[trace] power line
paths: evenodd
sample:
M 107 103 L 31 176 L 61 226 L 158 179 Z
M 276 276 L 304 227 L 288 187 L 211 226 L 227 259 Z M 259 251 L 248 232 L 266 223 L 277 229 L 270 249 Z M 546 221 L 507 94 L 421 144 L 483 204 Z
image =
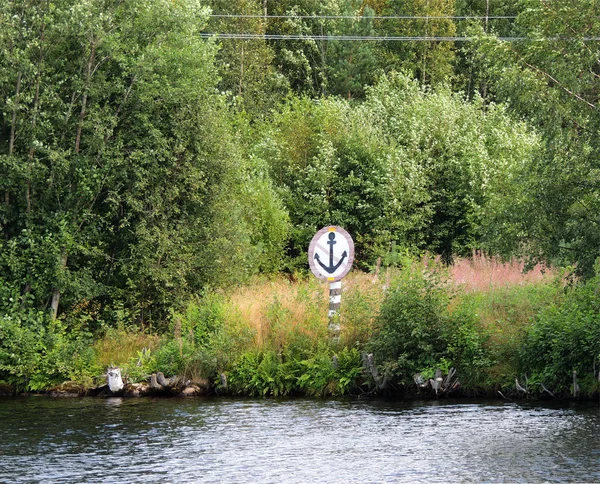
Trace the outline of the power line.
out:
M 341 35 L 312 35 L 290 34 L 257 34 L 235 33 L 203 33 L 199 35 L 203 38 L 209 38 L 216 37 L 220 39 L 256 39 L 279 40 L 313 40 L 336 41 L 468 41 L 473 38 L 461 37 L 449 37 L 405 36 L 363 36 Z M 512 39 L 513 40 L 522 39 L 521 38 L 506 38 L 502 40 Z
M 237 39 L 252 40 L 252 39 L 275 40 L 310 40 L 333 41 L 392 41 L 396 42 L 417 41 L 466 42 L 476 40 L 476 37 L 452 37 L 430 36 L 363 36 L 341 35 L 311 35 L 289 34 L 261 34 L 239 33 L 201 33 L 200 38 Z M 529 41 L 600 41 L 600 37 L 564 38 L 540 38 L 518 37 L 497 37 L 498 40 L 510 42 Z
M 313 19 L 317 20 L 322 19 L 366 19 L 389 20 L 395 19 L 406 20 L 430 20 L 443 19 L 466 20 L 473 19 L 471 20 L 516 19 L 516 16 L 446 16 L 442 15 L 438 16 L 355 16 L 333 15 L 272 15 L 218 14 L 212 14 L 208 17 L 219 18 L 246 18 L 251 19 L 255 18 L 266 19 Z

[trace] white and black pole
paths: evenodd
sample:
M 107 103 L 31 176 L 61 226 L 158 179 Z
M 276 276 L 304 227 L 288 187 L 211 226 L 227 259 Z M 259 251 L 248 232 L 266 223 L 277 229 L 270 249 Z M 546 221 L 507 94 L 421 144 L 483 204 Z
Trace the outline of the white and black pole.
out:
M 339 319 L 339 315 L 341 303 L 342 281 L 330 282 L 329 307 L 329 311 L 328 315 L 329 323 L 329 330 L 332 336 L 335 338 L 339 337 L 340 328 Z
M 329 309 L 328 318 L 330 335 L 337 340 L 340 332 L 340 313 L 342 284 L 341 280 L 349 271 L 352 265 L 354 257 L 354 245 L 351 236 L 342 228 L 338 226 L 327 226 L 317 232 L 311 241 L 308 252 L 309 265 L 314 275 L 320 279 L 330 282 Z

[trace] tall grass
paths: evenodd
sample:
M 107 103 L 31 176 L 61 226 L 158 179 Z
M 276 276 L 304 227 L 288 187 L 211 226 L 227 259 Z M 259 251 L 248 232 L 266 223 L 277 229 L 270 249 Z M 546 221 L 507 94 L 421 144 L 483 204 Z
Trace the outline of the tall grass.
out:
M 310 276 L 293 281 L 283 276 L 257 278 L 248 285 L 236 288 L 228 293 L 219 293 L 220 313 L 229 338 L 235 338 L 243 334 L 246 340 L 250 334 L 250 343 L 244 343 L 243 348 L 251 347 L 258 351 L 272 350 L 278 352 L 287 347 L 297 345 L 308 348 L 316 348 L 320 343 L 328 340 L 328 308 L 329 284 Z M 471 258 L 457 259 L 453 265 L 443 269 L 438 260 L 424 257 L 421 262 L 423 268 L 435 266 L 447 272 L 448 281 L 454 289 L 455 296 L 451 301 L 450 311 L 459 306 L 470 306 L 477 315 L 480 325 L 500 344 L 519 337 L 522 329 L 536 312 L 557 293 L 552 284 L 556 277 L 556 270 L 540 265 L 527 272 L 522 261 L 513 260 L 506 262 L 480 254 L 474 254 Z M 373 334 L 373 325 L 390 282 L 401 269 L 389 268 L 376 275 L 353 270 L 342 282 L 341 331 L 339 345 L 350 347 L 366 343 Z M 100 365 L 122 365 L 131 360 L 144 347 L 153 350 L 159 346 L 160 336 L 113 329 L 94 345 Z M 192 309 L 180 317 L 189 320 L 187 326 L 197 326 L 204 313 Z M 176 338 L 176 333 L 167 337 Z M 194 333 L 194 327 L 187 329 Z
M 537 264 L 533 267 L 527 269 L 524 261 L 515 259 L 504 261 L 494 256 L 488 256 L 480 252 L 474 252 L 472 257 L 458 259 L 449 268 L 451 281 L 460 289 L 467 292 L 485 292 L 517 286 L 523 286 L 549 282 L 557 276 L 556 270 L 543 264 Z
M 174 315 L 170 334 L 159 336 L 115 331 L 109 333 L 94 346 L 103 365 L 131 362 L 143 346 L 153 350 L 144 371 L 169 371 L 182 373 L 190 378 L 208 377 L 219 383 L 221 373 L 231 374 L 231 387 L 242 393 L 260 395 L 279 395 L 302 391 L 313 395 L 350 391 L 362 373 L 359 353 L 368 349 L 383 327 L 379 311 L 389 300 L 395 281 L 423 280 L 424 274 L 435 273 L 448 297 L 439 308 L 440 324 L 450 320 L 448 328 L 441 330 L 451 347 L 435 350 L 445 358 L 454 358 L 476 377 L 471 379 L 480 388 L 502 388 L 512 382 L 522 360 L 522 348 L 531 327 L 544 308 L 560 302 L 564 295 L 562 278 L 557 270 L 540 265 L 527 272 L 523 261 L 505 261 L 475 253 L 471 258 L 460 259 L 450 266 L 444 266 L 433 257 L 407 262 L 404 268 L 387 268 L 378 275 L 353 271 L 342 281 L 341 332 L 339 340 L 331 340 L 328 330 L 329 285 L 309 276 L 292 281 L 284 276 L 257 278 L 248 285 L 225 292 L 214 292 L 192 300 L 185 311 Z M 425 318 L 421 323 L 423 348 L 429 347 L 427 333 L 429 324 Z M 344 370 L 332 365 L 332 361 L 345 362 Z M 412 297 L 419 299 L 418 290 Z
M 111 366 L 125 366 L 141 352 L 145 348 L 151 351 L 158 347 L 160 340 L 158 335 L 143 333 L 145 332 L 114 328 L 108 330 L 103 337 L 95 342 L 93 348 L 96 355 L 96 363 L 104 368 Z

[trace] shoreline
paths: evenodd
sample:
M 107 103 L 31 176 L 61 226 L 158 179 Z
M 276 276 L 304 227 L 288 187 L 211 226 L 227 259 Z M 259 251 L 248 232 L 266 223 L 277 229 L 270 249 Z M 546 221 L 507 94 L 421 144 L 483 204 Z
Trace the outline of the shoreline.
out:
M 464 401 L 486 399 L 507 402 L 546 402 L 569 403 L 600 403 L 600 395 L 559 397 L 543 394 L 539 395 L 525 394 L 506 396 L 502 393 L 458 391 L 447 393 L 436 394 L 432 391 L 413 391 L 409 390 L 393 392 L 369 392 L 341 395 L 318 396 L 301 393 L 279 396 L 268 395 L 260 396 L 230 392 L 226 390 L 217 390 L 215 386 L 204 382 L 188 382 L 184 385 L 172 387 L 152 388 L 149 382 L 127 384 L 119 391 L 110 391 L 108 384 L 95 387 L 85 387 L 74 382 L 67 382 L 43 391 L 35 392 L 18 392 L 13 388 L 7 385 L 0 385 L 0 398 L 22 398 L 39 397 L 55 399 L 77 399 L 89 397 L 98 399 L 117 398 L 135 399 L 140 398 L 201 398 L 205 397 L 218 398 L 255 398 L 267 400 L 279 399 L 310 398 L 325 400 L 344 398 L 355 399 L 371 399 L 417 401 L 449 400 L 454 399 Z

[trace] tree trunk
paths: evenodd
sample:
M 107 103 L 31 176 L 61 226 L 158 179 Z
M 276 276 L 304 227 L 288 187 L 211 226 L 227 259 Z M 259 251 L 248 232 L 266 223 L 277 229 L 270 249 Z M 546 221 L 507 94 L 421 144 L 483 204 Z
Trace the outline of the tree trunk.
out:
M 61 295 L 59 288 L 55 287 L 53 291 L 51 303 L 51 312 L 52 320 L 56 319 L 58 313 L 58 309 Z M 63 271 L 66 270 L 68 257 L 65 250 L 60 259 L 61 270 Z
M 39 107 L 39 103 L 41 79 L 41 71 L 44 58 L 44 49 L 45 25 L 42 25 L 40 35 L 40 51 L 38 61 L 36 76 L 36 84 L 33 105 L 33 110 L 31 126 L 32 131 L 32 135 L 35 139 L 35 131 L 37 124 L 37 118 Z M 35 147 L 31 145 L 29 152 L 28 160 L 29 164 L 25 189 L 26 208 L 26 212 L 29 216 L 32 207 L 31 202 L 31 173 L 35 151 Z
M 11 156 L 14 152 L 14 148 L 16 136 L 16 131 L 17 113 L 20 101 L 21 92 L 22 72 L 17 73 L 17 79 L 15 93 L 15 101 L 12 114 L 11 121 L 11 126 L 9 140 L 8 155 Z M 4 201 L 7 211 L 10 206 L 10 193 L 8 189 L 6 189 L 5 193 Z M 8 240 L 8 228 L 5 228 L 5 239 Z
M 243 39 L 241 45 L 240 66 L 240 76 L 238 88 L 238 95 L 242 96 L 243 92 L 244 70 L 244 43 Z
M 91 50 L 87 65 L 86 71 L 86 75 L 84 91 L 82 100 L 82 104 L 80 112 L 79 121 L 77 127 L 76 137 L 75 144 L 75 153 L 78 154 L 80 150 L 80 145 L 82 130 L 83 123 L 86 113 L 87 100 L 92 73 L 92 68 L 94 63 L 96 50 L 96 44 L 93 38 L 91 40 Z
M 22 72 L 19 72 L 17 76 L 17 81 L 15 97 L 15 102 L 12 115 L 11 124 L 10 136 L 9 141 L 9 148 L 8 152 L 9 156 L 13 154 L 14 150 L 14 146 L 16 134 L 16 125 L 17 113 L 19 105 L 20 100 L 21 90 Z

